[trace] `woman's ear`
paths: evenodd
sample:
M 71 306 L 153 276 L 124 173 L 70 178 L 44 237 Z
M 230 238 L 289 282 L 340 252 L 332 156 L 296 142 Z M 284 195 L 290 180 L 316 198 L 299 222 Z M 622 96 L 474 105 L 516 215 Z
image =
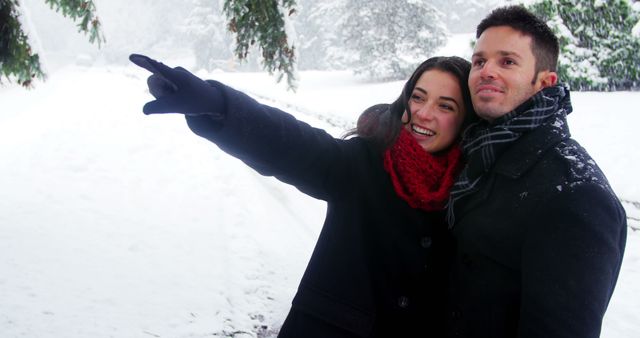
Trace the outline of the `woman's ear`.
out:
M 408 124 L 409 123 L 411 119 L 411 115 L 410 111 L 407 110 L 406 109 L 401 118 L 401 122 L 404 124 Z

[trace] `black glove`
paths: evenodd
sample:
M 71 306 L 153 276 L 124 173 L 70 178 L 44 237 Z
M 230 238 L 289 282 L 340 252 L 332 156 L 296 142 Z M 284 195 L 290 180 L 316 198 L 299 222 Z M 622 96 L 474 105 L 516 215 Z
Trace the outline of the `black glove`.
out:
M 149 91 L 156 99 L 145 104 L 142 111 L 146 114 L 179 113 L 191 116 L 208 115 L 215 120 L 223 118 L 224 107 L 225 101 L 220 91 L 208 83 L 181 67 L 171 68 L 146 56 L 132 53 L 129 58 L 133 63 L 153 73 L 147 80 Z

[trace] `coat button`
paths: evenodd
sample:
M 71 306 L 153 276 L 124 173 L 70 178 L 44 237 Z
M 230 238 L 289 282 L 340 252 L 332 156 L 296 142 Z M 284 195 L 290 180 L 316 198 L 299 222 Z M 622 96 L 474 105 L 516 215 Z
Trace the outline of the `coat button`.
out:
M 461 256 L 461 261 L 464 265 L 468 267 L 472 265 L 472 260 L 469 254 L 466 253 Z
M 461 316 L 460 312 L 456 310 L 455 310 L 451 312 L 451 318 L 455 319 L 459 319 Z
M 431 247 L 432 243 L 432 241 L 431 237 L 427 236 L 425 237 L 424 237 L 420 240 L 420 244 L 424 249 Z
M 401 308 L 407 308 L 409 305 L 409 298 L 404 296 L 402 296 L 398 298 L 398 306 Z

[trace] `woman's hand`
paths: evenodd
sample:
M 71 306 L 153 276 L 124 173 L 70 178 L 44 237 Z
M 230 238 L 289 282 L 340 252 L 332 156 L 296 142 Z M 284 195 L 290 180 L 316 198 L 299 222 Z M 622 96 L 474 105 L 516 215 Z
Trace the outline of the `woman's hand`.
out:
M 222 119 L 225 101 L 220 91 L 203 80 L 181 67 L 171 68 L 146 56 L 132 53 L 129 57 L 130 61 L 152 73 L 147 82 L 150 92 L 156 99 L 145 104 L 142 111 L 146 114 L 178 113 L 191 116 L 208 115 L 215 119 Z

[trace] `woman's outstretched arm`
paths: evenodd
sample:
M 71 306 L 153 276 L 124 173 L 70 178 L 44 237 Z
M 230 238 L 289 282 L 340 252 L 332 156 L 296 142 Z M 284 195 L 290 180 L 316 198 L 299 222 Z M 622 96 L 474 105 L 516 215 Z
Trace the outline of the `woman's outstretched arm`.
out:
M 287 183 L 316 198 L 328 199 L 333 187 L 348 185 L 346 165 L 348 161 L 347 147 L 358 146 L 352 142 L 336 139 L 321 129 L 314 128 L 303 122 L 296 120 L 293 116 L 275 108 L 261 104 L 243 93 L 216 81 L 204 81 L 182 68 L 172 68 L 142 55 L 131 55 L 130 60 L 153 73 L 148 80 L 149 90 L 157 99 L 146 104 L 142 110 L 147 114 L 181 113 L 185 115 L 189 126 L 194 133 L 216 144 L 224 151 L 241 160 L 263 175 L 274 176 Z

